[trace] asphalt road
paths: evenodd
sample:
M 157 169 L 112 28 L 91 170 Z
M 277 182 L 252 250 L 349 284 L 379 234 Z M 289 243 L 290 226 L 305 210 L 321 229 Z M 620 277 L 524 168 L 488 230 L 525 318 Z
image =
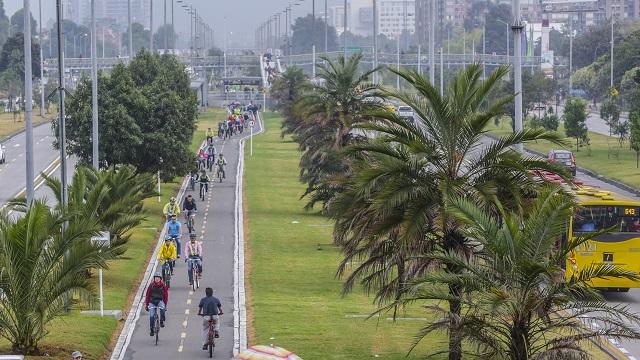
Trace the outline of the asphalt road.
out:
M 135 326 L 134 332 L 124 357 L 128 360 L 165 359 L 187 359 L 208 358 L 208 353 L 202 350 L 201 338 L 200 334 L 202 321 L 197 314 L 199 301 L 204 295 L 204 287 L 214 288 L 214 295 L 222 301 L 224 314 L 221 318 L 220 337 L 217 342 L 213 358 L 222 359 L 229 359 L 233 357 L 234 336 L 234 321 L 233 316 L 234 304 L 233 279 L 235 232 L 235 201 L 236 171 L 238 163 L 238 142 L 242 136 L 249 135 L 246 130 L 244 134 L 223 142 L 216 138 L 215 143 L 218 154 L 222 151 L 228 163 L 226 170 L 226 179 L 221 183 L 214 182 L 205 201 L 198 201 L 197 228 L 200 239 L 203 243 L 203 276 L 199 290 L 194 293 L 188 283 L 185 263 L 183 257 L 176 262 L 175 276 L 172 278 L 167 311 L 167 322 L 165 328 L 161 329 L 158 347 L 149 333 L 149 315 L 143 311 Z M 259 122 L 256 123 L 255 133 L 259 130 Z M 193 195 L 198 198 L 198 186 Z M 188 239 L 183 235 L 183 244 Z M 186 234 L 186 224 L 182 233 Z
M 24 189 L 26 183 L 25 179 L 26 169 L 25 153 L 26 137 L 24 131 L 4 143 L 6 154 L 6 164 L 0 164 L 0 199 L 0 206 L 14 197 Z M 55 138 L 52 133 L 50 124 L 47 123 L 34 128 L 34 174 L 36 177 L 56 159 L 59 155 L 59 151 L 54 149 L 52 145 Z

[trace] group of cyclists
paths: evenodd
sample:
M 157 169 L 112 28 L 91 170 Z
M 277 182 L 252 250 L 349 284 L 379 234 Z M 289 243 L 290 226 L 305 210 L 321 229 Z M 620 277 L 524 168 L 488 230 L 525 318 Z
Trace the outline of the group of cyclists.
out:
M 244 130 L 248 125 L 250 121 L 254 121 L 257 113 L 258 107 L 252 103 L 246 106 L 242 106 L 240 103 L 234 102 L 228 105 L 228 115 L 227 119 L 218 123 L 218 137 L 221 139 L 225 139 L 229 138 L 235 134 L 242 134 Z

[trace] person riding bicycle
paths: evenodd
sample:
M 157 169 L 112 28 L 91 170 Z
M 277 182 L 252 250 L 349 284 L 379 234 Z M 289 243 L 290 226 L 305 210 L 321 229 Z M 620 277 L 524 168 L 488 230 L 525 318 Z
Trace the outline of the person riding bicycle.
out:
M 173 215 L 179 215 L 180 213 L 180 208 L 178 204 L 176 204 L 176 199 L 175 197 L 171 197 L 168 203 L 164 205 L 163 212 L 164 216 L 168 219 Z
M 219 157 L 216 162 L 218 172 L 222 172 L 223 179 L 226 179 L 226 176 L 224 168 L 227 164 L 227 162 L 222 153 L 221 154 L 220 152 Z
M 213 144 L 211 144 L 207 147 L 206 152 L 208 157 L 207 158 L 207 169 L 209 166 L 211 162 L 211 164 L 215 161 L 216 157 L 216 150 Z
M 178 258 L 180 257 L 181 249 L 181 240 L 182 230 L 180 221 L 177 221 L 177 215 L 173 214 L 171 220 L 167 221 L 166 230 L 167 237 L 169 237 L 173 240 L 175 240 L 176 245 L 178 254 Z
M 207 144 L 212 144 L 213 142 L 213 138 L 214 134 L 213 130 L 209 127 L 206 133 Z
M 198 272 L 198 277 L 200 277 L 202 272 L 202 256 L 203 252 L 202 247 L 202 243 L 196 240 L 197 236 L 195 233 L 190 233 L 190 240 L 185 246 L 184 253 L 185 261 L 187 264 L 187 269 L 189 285 L 192 285 L 193 281 L 193 274 L 191 270 L 192 266 L 197 266 Z
M 219 316 L 223 315 L 222 306 L 220 300 L 213 296 L 213 289 L 209 287 L 205 288 L 205 297 L 200 300 L 198 315 L 203 316 L 202 340 L 203 342 L 203 350 L 207 350 L 208 344 L 209 322 L 212 319 L 215 323 L 214 330 L 215 334 L 215 338 L 219 338 L 220 323 Z
M 198 166 L 199 169 L 206 168 L 207 159 L 208 155 L 207 154 L 203 148 L 201 148 L 197 154 Z
M 209 177 L 206 173 L 206 171 L 202 170 L 200 175 L 199 178 L 200 188 L 200 192 L 202 192 L 203 187 L 205 190 L 205 192 L 208 192 L 208 186 L 211 181 Z
M 145 310 L 150 313 L 150 336 L 155 336 L 154 325 L 155 316 L 157 316 L 157 309 L 160 309 L 160 327 L 163 327 L 166 320 L 165 314 L 168 301 L 168 288 L 163 282 L 161 273 L 156 273 L 151 283 L 146 290 L 145 303 Z
M 198 211 L 197 210 L 197 205 L 195 201 L 195 198 L 190 194 L 184 198 L 184 199 L 182 207 L 182 212 L 186 213 L 185 214 L 185 220 L 188 220 L 188 212 Z
M 166 269 L 165 264 L 167 264 L 171 273 L 173 273 L 174 263 L 177 256 L 176 248 L 170 236 L 167 236 L 164 242 L 160 248 L 158 255 L 158 259 L 162 262 L 163 266 L 162 267 L 162 271 L 163 279 L 166 278 L 166 274 L 165 269 Z

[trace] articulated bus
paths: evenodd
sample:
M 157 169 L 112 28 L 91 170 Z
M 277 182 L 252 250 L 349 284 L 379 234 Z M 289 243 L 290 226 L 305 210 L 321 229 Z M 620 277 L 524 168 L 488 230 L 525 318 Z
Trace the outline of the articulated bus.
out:
M 567 260 L 567 273 L 568 277 L 576 268 L 580 269 L 591 264 L 609 263 L 634 272 L 640 275 L 640 201 L 623 197 L 612 192 L 584 186 L 574 190 L 579 206 L 574 210 L 574 214 L 568 225 L 568 237 L 578 236 L 582 234 L 609 228 L 614 228 L 611 232 L 598 236 L 582 244 Z M 605 290 L 626 292 L 631 288 L 640 288 L 640 281 L 634 281 L 623 279 L 610 278 L 593 280 L 591 286 Z

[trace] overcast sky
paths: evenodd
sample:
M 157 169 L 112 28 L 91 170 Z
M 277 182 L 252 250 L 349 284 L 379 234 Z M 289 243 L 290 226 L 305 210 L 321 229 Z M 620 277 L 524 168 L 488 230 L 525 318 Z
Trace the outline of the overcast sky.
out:
M 312 0 L 183 0 L 187 3 L 196 7 L 203 18 L 214 29 L 217 42 L 220 46 L 224 35 L 224 19 L 227 18 L 227 30 L 230 34 L 229 41 L 230 46 L 239 45 L 250 47 L 254 45 L 253 39 L 256 25 L 266 20 L 269 16 L 281 11 L 291 2 L 301 2 L 300 6 L 294 6 L 293 19 L 306 13 L 311 13 Z M 188 33 L 189 29 L 188 18 L 185 11 L 178 11 L 179 7 L 176 2 L 175 7 L 175 15 L 176 31 Z M 46 24 L 55 19 L 55 6 L 56 0 L 41 0 L 43 8 L 43 23 Z M 4 0 L 5 10 L 9 17 L 17 10 L 23 7 L 23 0 Z M 163 14 L 163 8 L 164 0 L 154 0 L 154 25 L 158 26 Z M 37 20 L 38 17 L 38 0 L 31 0 L 32 13 Z M 315 0 L 316 12 L 324 11 L 324 0 Z M 329 0 L 329 7 L 333 3 L 343 3 L 339 0 Z M 166 0 L 169 5 L 172 0 Z

